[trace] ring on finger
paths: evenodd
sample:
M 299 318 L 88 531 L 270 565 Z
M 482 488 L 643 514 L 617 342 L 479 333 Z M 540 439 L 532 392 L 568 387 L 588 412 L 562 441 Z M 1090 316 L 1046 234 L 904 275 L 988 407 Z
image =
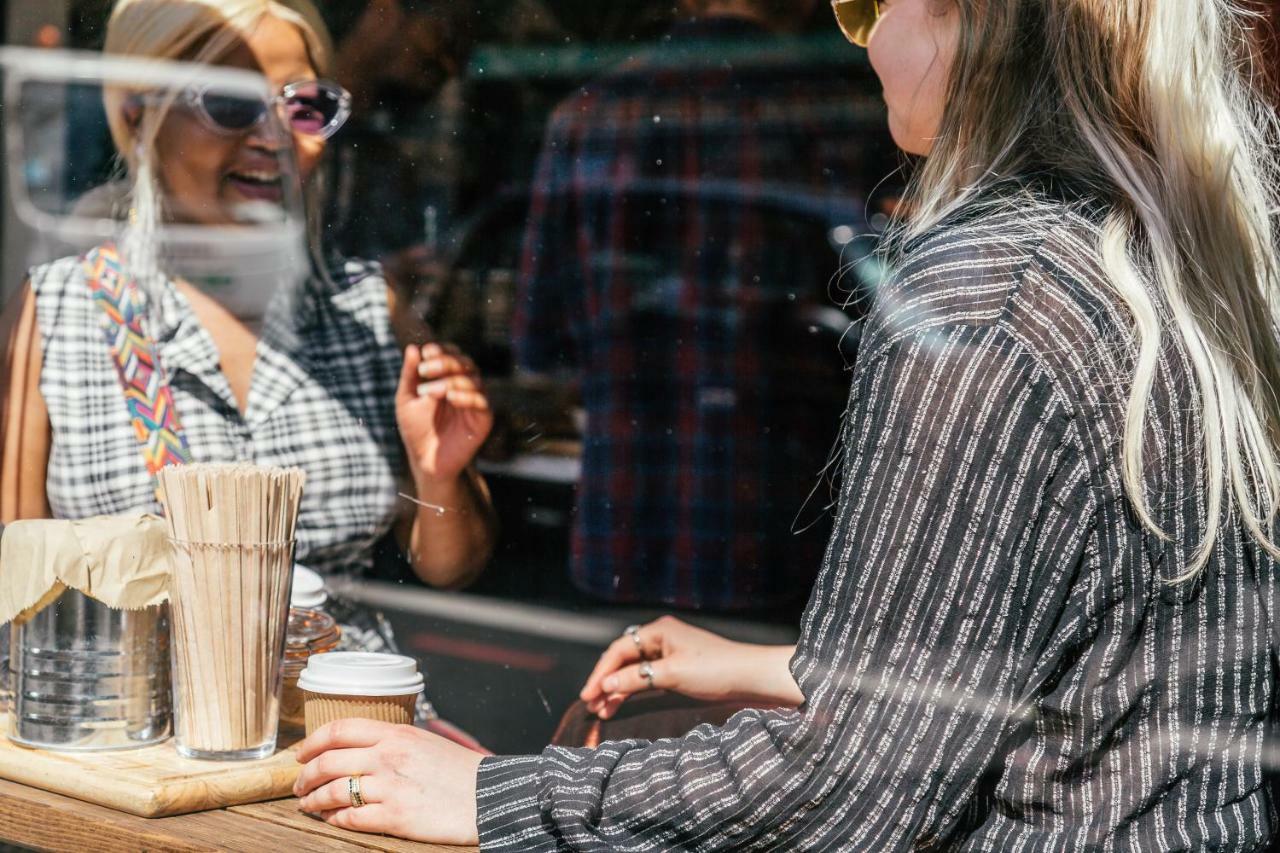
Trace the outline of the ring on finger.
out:
M 646 680 L 649 690 L 655 690 L 654 673 L 652 663 L 645 661 L 639 668 L 639 674 Z
M 363 797 L 360 782 L 360 774 L 356 774 L 348 777 L 348 791 L 351 807 L 356 808 L 362 807 L 367 804 Z
M 642 659 L 647 657 L 644 651 L 642 641 L 640 635 L 640 626 L 635 624 L 627 626 L 624 630 L 624 634 L 631 639 L 635 646 L 638 653 Z

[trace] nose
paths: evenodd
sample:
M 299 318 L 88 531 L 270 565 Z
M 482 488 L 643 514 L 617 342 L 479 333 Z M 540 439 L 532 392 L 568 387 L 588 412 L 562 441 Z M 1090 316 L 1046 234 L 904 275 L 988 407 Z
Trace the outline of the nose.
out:
M 245 142 L 253 150 L 271 154 L 277 154 L 285 150 L 292 144 L 292 136 L 290 130 L 276 107 L 270 107 L 249 130 Z
M 246 139 L 246 144 L 254 150 L 271 154 L 277 154 L 285 150 L 290 143 L 289 135 L 276 122 L 265 116 L 264 118 L 252 127 Z

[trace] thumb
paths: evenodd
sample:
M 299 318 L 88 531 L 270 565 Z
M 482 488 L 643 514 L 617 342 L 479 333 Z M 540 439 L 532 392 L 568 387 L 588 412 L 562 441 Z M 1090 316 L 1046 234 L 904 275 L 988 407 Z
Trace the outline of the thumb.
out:
M 397 406 L 411 402 L 417 398 L 417 389 L 420 382 L 418 375 L 418 370 L 422 360 L 420 347 L 412 344 L 405 349 L 402 371 L 396 395 Z

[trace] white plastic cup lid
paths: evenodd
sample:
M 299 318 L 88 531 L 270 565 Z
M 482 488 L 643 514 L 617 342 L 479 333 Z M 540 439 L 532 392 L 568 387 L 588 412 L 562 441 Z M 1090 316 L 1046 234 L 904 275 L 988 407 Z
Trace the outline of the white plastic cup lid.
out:
M 290 607 L 301 609 L 316 609 L 322 607 L 328 599 L 323 578 L 318 573 L 303 566 L 295 564 L 293 571 L 293 577 Z
M 423 692 L 425 683 L 414 659 L 401 655 L 361 652 L 330 652 L 311 656 L 298 681 L 298 687 L 311 693 L 356 696 L 401 696 Z

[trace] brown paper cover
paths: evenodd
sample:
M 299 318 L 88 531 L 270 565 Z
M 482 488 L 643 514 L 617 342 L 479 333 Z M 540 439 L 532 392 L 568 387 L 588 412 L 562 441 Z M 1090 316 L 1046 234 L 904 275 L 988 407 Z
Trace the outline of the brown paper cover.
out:
M 56 520 L 22 520 L 7 525 L 0 541 L 0 624 L 28 619 L 71 587 L 115 609 L 137 610 L 168 600 L 170 564 L 170 549 L 166 524 L 155 516 L 141 515 L 128 517 L 100 517 L 76 521 Z

